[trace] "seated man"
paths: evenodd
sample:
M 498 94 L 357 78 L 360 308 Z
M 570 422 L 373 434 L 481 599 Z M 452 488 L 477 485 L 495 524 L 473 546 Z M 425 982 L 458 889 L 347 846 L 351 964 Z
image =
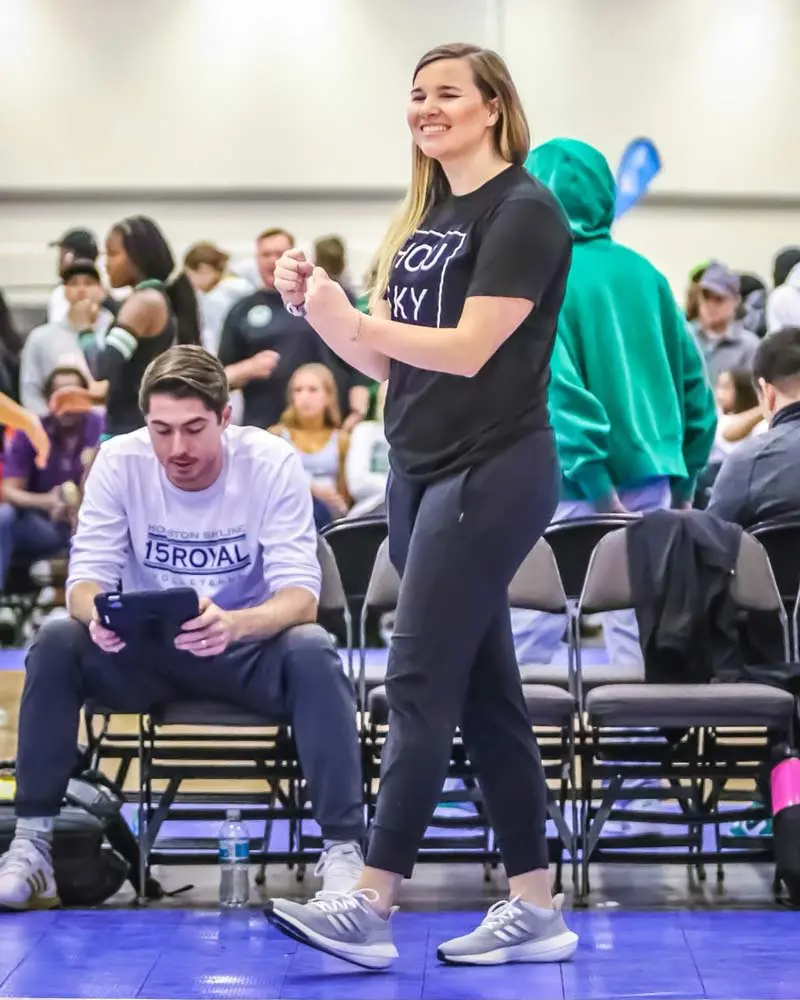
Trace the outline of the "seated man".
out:
M 753 376 L 762 412 L 769 425 L 767 432 L 748 437 L 725 459 L 713 487 L 708 510 L 723 519 L 748 528 L 761 521 L 788 515 L 800 515 L 800 327 L 787 327 L 761 340 L 754 359 Z
M 282 715 L 290 722 L 326 849 L 319 867 L 325 890 L 346 891 L 361 875 L 364 828 L 359 747 L 352 688 L 327 633 L 315 623 L 321 579 L 310 491 L 298 457 L 289 443 L 255 428 L 231 426 L 228 386 L 223 366 L 203 348 L 177 345 L 159 356 L 144 373 L 139 399 L 147 426 L 103 444 L 88 476 L 72 550 L 67 599 L 71 618 L 46 624 L 29 650 L 19 721 L 15 839 L 0 863 L 0 907 L 18 910 L 58 905 L 50 853 L 53 827 L 75 759 L 79 714 L 87 698 L 120 712 L 145 713 L 155 705 L 177 699 L 222 700 L 268 716 Z M 201 613 L 167 646 L 127 644 L 98 622 L 94 596 L 119 587 L 127 591 L 190 586 L 199 593 Z
M 103 414 L 93 410 L 86 413 L 68 413 L 44 416 L 42 423 L 50 441 L 50 454 L 45 468 L 37 468 L 34 448 L 27 436 L 21 432 L 15 435 L 6 453 L 0 512 L 0 587 L 4 586 L 8 568 L 15 554 L 32 561 L 57 555 L 68 548 L 80 496 L 80 489 L 88 463 L 98 445 L 103 428 Z M 47 400 L 59 389 L 74 386 L 87 387 L 87 379 L 80 370 L 62 366 L 52 371 L 46 380 L 43 391 Z

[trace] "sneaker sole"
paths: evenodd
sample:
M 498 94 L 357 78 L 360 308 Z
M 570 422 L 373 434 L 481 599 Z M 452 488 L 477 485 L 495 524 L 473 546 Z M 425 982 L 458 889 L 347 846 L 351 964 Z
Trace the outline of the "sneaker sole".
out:
M 515 946 L 496 949 L 485 953 L 470 955 L 448 955 L 441 946 L 437 950 L 438 961 L 453 965 L 495 965 L 515 963 L 542 963 L 566 961 L 572 957 L 578 945 L 578 935 L 569 931 L 543 941 L 529 942 Z
M 360 968 L 373 971 L 387 969 L 399 955 L 394 945 L 384 945 L 374 946 L 376 950 L 368 954 L 356 951 L 348 952 L 342 950 L 344 946 L 312 931 L 287 915 L 276 911 L 272 903 L 268 902 L 264 910 L 264 915 L 270 924 L 287 936 L 314 949 L 338 958 Z M 359 946 L 350 946 L 355 949 Z

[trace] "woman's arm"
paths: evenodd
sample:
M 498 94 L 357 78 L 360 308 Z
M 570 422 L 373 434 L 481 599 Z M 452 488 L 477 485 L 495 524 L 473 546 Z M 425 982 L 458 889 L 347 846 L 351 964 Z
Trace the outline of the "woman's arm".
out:
M 341 497 L 345 500 L 348 507 L 352 505 L 352 498 L 349 493 L 347 485 L 346 465 L 350 442 L 350 436 L 346 431 L 341 430 L 338 437 L 339 457 L 337 480 L 337 490 Z
M 326 327 L 317 327 L 309 316 L 310 323 L 332 350 L 343 360 L 364 374 L 380 382 L 385 381 L 389 376 L 389 357 L 369 345 L 364 338 L 352 339 L 352 335 L 360 316 L 362 322 L 369 317 L 352 307 L 342 291 L 342 297 L 351 315 L 351 321 L 346 328 L 347 332 L 342 336 L 337 336 L 331 331 L 330 339 Z M 389 302 L 382 301 L 375 307 L 374 318 L 389 322 Z
M 718 423 L 718 433 L 726 442 L 735 443 L 740 441 L 750 435 L 762 418 L 760 407 L 755 407 L 736 414 L 727 414 L 720 416 Z
M 133 356 L 137 349 L 139 340 L 153 338 L 162 332 L 166 326 L 169 314 L 164 296 L 156 289 L 146 289 L 133 293 L 123 304 L 116 322 L 106 336 L 103 349 L 98 355 L 97 364 L 98 383 L 111 382 L 118 378 L 122 368 Z

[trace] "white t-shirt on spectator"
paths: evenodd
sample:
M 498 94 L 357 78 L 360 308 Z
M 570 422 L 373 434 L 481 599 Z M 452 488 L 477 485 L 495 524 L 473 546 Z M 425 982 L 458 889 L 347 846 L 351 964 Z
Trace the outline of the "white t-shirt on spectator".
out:
M 154 453 L 146 427 L 103 443 L 87 480 L 77 531 L 73 539 L 67 588 L 80 581 L 92 581 L 113 592 L 120 585 L 127 591 L 190 587 L 226 609 L 252 608 L 286 587 L 304 587 L 318 597 L 321 584 L 311 493 L 300 460 L 290 444 L 258 428 L 230 426 L 224 433 L 224 467 L 216 482 L 204 491 L 186 492 L 171 484 Z
M 211 353 L 217 355 L 221 333 L 225 318 L 233 305 L 242 298 L 256 290 L 254 286 L 243 277 L 229 276 L 223 278 L 208 292 L 197 294 L 200 317 L 202 346 Z

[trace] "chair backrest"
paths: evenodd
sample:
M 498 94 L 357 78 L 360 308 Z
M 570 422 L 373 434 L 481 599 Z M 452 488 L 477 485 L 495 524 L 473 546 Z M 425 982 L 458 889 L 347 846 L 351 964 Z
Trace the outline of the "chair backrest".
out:
M 607 533 L 600 539 L 591 555 L 579 599 L 580 613 L 591 614 L 607 611 L 626 609 L 632 607 L 634 602 L 629 578 L 627 552 L 627 528 L 618 528 Z
M 382 612 L 394 610 L 397 606 L 400 588 L 400 578 L 389 557 L 389 541 L 387 537 L 380 545 L 375 558 L 364 601 L 364 608 Z
M 766 550 L 778 588 L 785 603 L 794 606 L 800 589 L 800 518 L 794 517 L 762 522 L 750 528 L 748 532 L 755 537 Z
M 738 557 L 731 588 L 731 595 L 739 607 L 753 611 L 780 612 L 784 610 L 783 600 L 766 550 L 757 538 L 743 531 Z
M 553 551 L 564 591 L 570 599 L 577 599 L 581 594 L 591 558 L 596 546 L 605 535 L 636 519 L 636 515 L 624 514 L 604 514 L 566 520 L 553 523 L 547 529 L 544 536 Z
M 585 584 L 579 603 L 581 613 L 589 614 L 631 608 L 634 603 L 628 568 L 627 529 L 622 528 L 605 535 L 598 544 L 591 558 Z M 744 532 L 731 584 L 731 596 L 739 607 L 752 611 L 783 612 L 783 604 L 766 551 L 757 539 Z
M 548 612 L 554 614 L 565 613 L 567 609 L 567 597 L 564 590 L 555 556 L 551 547 L 545 539 L 541 538 L 526 557 L 510 584 L 508 593 L 510 606 L 527 610 Z
M 378 550 L 387 535 L 388 527 L 385 518 L 372 517 L 362 518 L 346 519 L 335 522 L 320 533 L 333 551 L 348 604 L 353 612 L 357 613 L 366 596 Z
M 343 613 L 347 607 L 346 595 L 344 591 L 336 558 L 331 547 L 323 537 L 318 537 L 317 548 L 317 555 L 322 574 L 322 581 L 319 602 L 319 610 L 327 612 L 338 612 Z

